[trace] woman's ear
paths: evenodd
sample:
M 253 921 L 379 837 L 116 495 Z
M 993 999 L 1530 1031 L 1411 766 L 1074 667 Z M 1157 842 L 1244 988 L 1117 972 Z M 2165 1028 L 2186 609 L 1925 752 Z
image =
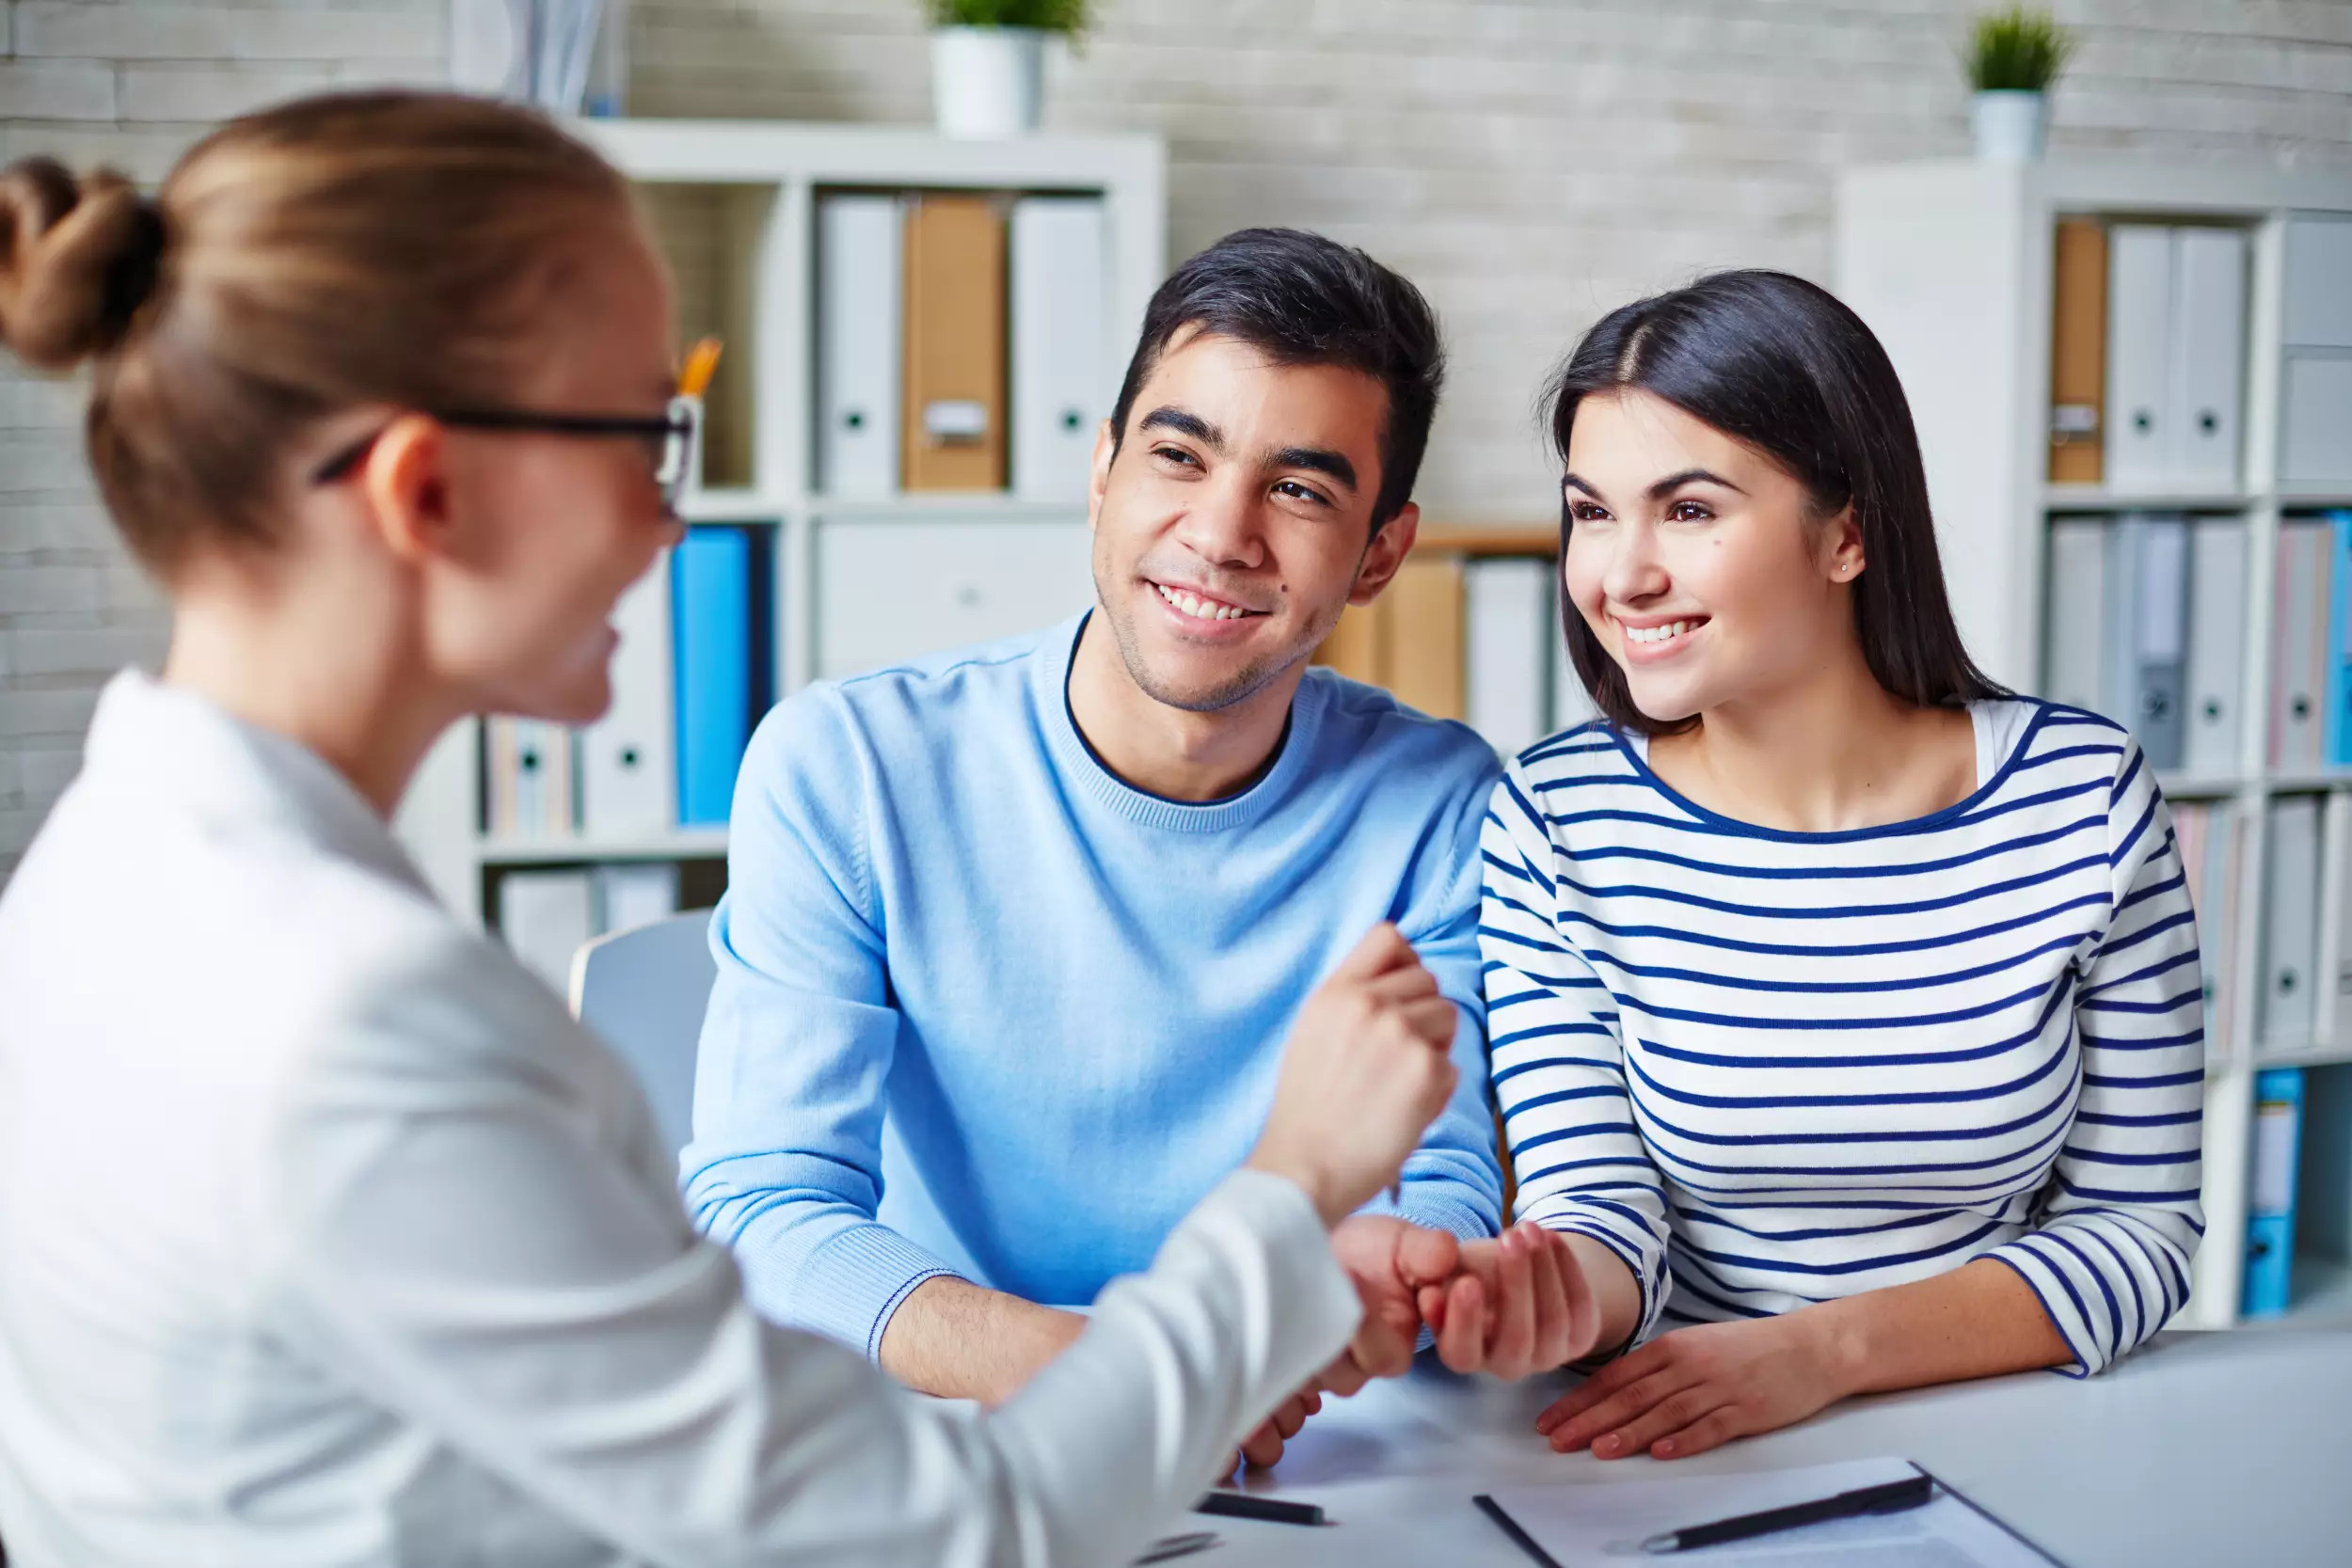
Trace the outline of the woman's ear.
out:
M 1832 581 L 1851 584 L 1867 566 L 1861 530 L 1850 504 L 1825 524 L 1821 533 L 1827 549 L 1827 572 Z
M 446 465 L 446 432 L 436 420 L 413 413 L 394 420 L 373 442 L 358 478 L 373 526 L 389 553 L 411 566 L 453 553 L 453 514 Z

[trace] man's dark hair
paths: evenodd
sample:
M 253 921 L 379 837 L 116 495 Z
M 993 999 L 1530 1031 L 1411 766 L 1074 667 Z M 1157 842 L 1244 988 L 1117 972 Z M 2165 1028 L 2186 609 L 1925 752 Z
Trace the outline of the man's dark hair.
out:
M 1280 365 L 1332 365 L 1359 372 L 1380 382 L 1389 395 L 1386 421 L 1378 441 L 1382 473 L 1372 518 L 1375 532 L 1407 504 L 1424 451 L 1443 379 L 1444 356 L 1436 320 L 1425 298 L 1411 282 L 1358 249 L 1300 230 L 1260 228 L 1233 231 L 1184 262 L 1154 293 L 1112 415 L 1114 442 L 1123 441 L 1134 400 L 1171 341 L 1187 327 L 1247 344 Z

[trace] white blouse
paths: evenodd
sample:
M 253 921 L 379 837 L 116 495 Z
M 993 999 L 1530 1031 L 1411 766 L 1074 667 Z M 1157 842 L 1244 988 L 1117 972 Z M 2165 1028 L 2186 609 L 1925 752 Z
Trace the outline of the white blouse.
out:
M 1236 1173 L 1171 1236 L 1152 1271 L 1104 1293 L 1081 1341 L 995 1416 L 904 1393 L 855 1352 L 762 1323 L 743 1303 L 734 1263 L 682 1218 L 672 1166 L 628 1070 L 534 980 L 435 904 L 379 818 L 320 758 L 189 693 L 125 673 L 99 705 L 85 766 L 0 898 L 0 1529 L 16 1568 L 90 1563 L 167 1565 L 749 1563 L 1120 1563 L 1192 1499 L 1249 1426 L 1344 1347 L 1360 1307 L 1302 1193 L 1276 1177 Z

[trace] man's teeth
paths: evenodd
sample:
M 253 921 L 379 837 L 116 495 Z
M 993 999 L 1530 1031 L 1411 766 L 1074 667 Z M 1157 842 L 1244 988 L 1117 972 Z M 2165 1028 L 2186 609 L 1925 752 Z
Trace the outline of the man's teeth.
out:
M 1191 594 L 1154 583 L 1155 589 L 1166 601 L 1187 615 L 1209 620 L 1225 620 L 1241 618 L 1250 612 L 1237 607 L 1220 605 L 1200 599 Z
M 1661 642 L 1693 629 L 1700 623 L 1689 621 L 1678 621 L 1671 624 L 1650 627 L 1624 626 L 1625 635 L 1629 641 L 1637 643 L 1650 643 Z

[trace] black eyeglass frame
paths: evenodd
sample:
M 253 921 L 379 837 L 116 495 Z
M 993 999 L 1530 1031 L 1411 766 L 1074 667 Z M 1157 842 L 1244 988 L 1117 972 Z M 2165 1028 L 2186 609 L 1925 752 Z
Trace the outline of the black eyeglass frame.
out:
M 681 395 L 673 399 L 662 416 L 547 413 L 522 410 L 419 410 L 426 416 L 450 428 L 493 432 L 544 434 L 588 438 L 631 437 L 661 443 L 656 456 L 654 478 L 666 507 L 675 510 L 685 489 L 699 430 L 700 401 Z M 351 475 L 385 433 L 381 428 L 326 460 L 310 475 L 313 485 L 332 484 Z

